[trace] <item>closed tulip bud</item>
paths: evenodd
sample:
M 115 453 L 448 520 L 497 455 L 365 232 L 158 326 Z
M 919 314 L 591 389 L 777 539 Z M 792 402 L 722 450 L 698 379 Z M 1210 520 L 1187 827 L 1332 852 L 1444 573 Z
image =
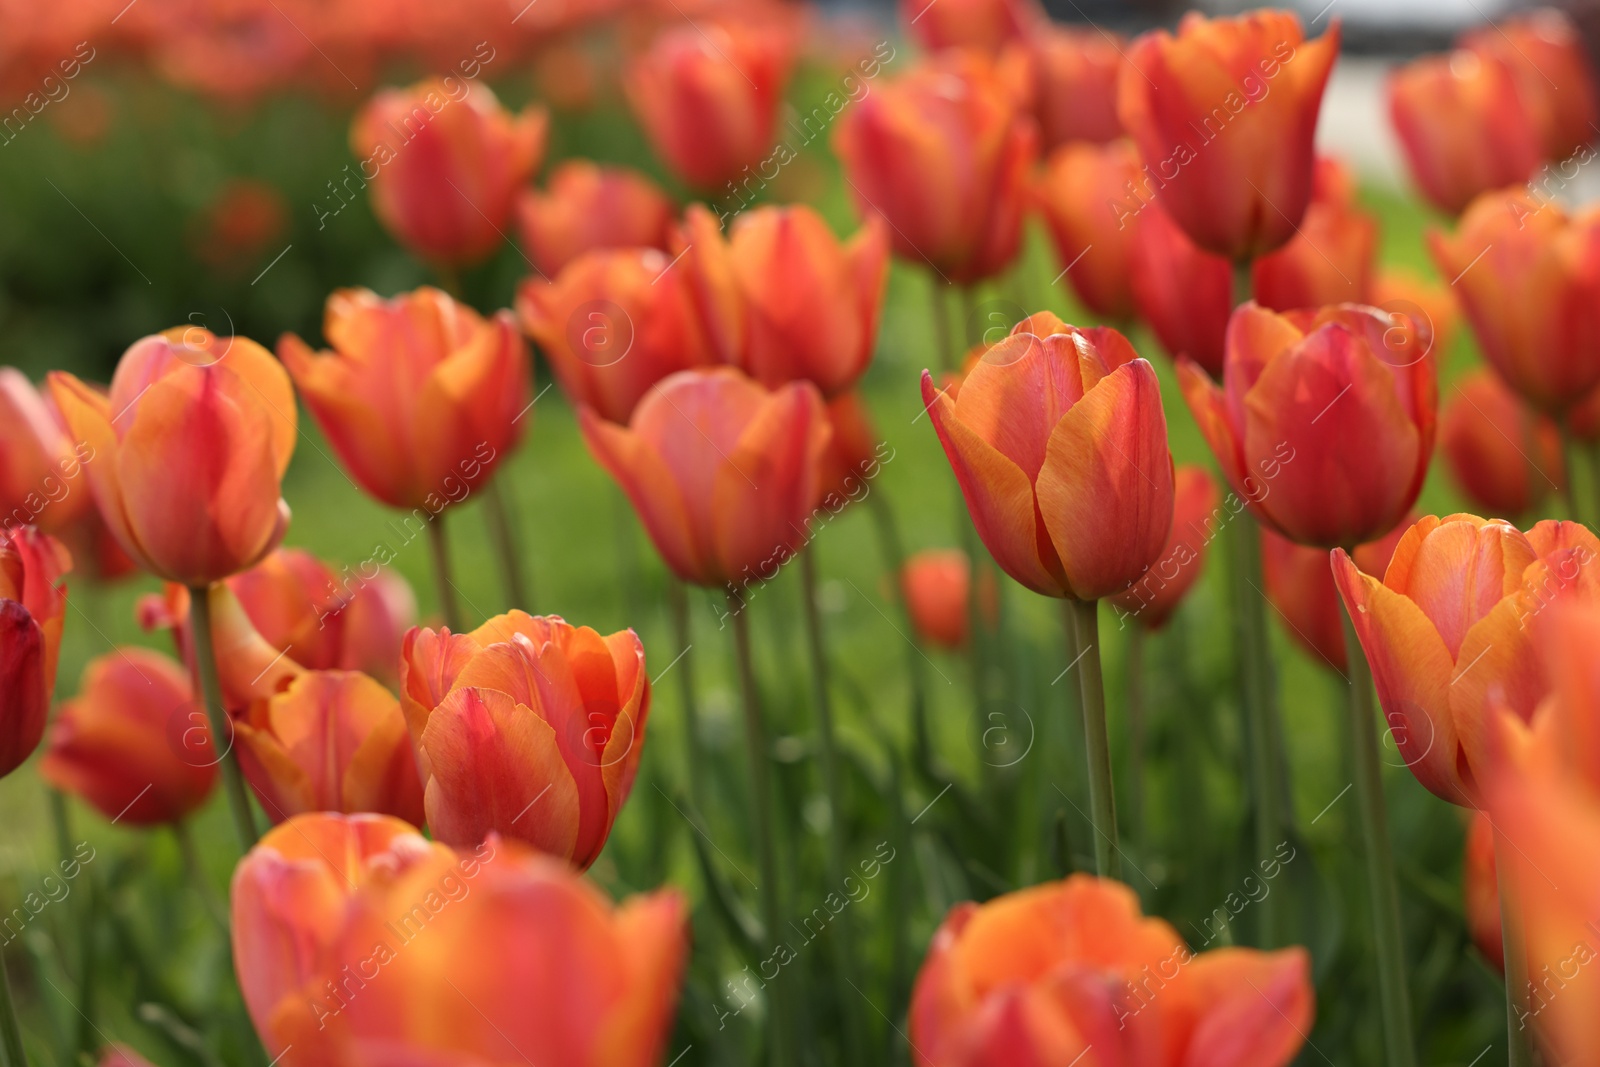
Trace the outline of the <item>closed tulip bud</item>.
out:
M 94 458 L 89 448 L 77 448 L 61 427 L 48 401 L 21 372 L 11 367 L 0 367 L 0 526 L 34 525 L 46 533 L 59 534 L 93 510 L 92 499 L 82 474 L 83 463 Z
M 580 409 L 579 423 L 590 452 L 625 490 L 663 560 L 681 580 L 707 586 L 740 586 L 769 579 L 803 544 L 811 514 L 820 497 L 819 471 L 832 432 L 819 394 L 810 382 L 794 382 L 770 392 L 734 368 L 680 372 L 657 385 L 637 407 L 627 427 L 608 422 L 587 407 Z
M 1069 143 L 1057 149 L 1048 159 L 1044 173 L 1036 186 L 1035 197 L 1054 242 L 1059 261 L 1081 303 L 1096 315 L 1115 320 L 1129 320 L 1135 312 L 1131 260 L 1136 223 L 1124 203 L 1129 187 L 1144 180 L 1138 156 L 1131 142 L 1120 140 L 1104 145 Z
M 1174 503 L 1172 527 L 1159 559 L 1131 586 L 1109 598 L 1123 627 L 1130 617 L 1146 630 L 1153 632 L 1163 628 L 1204 570 L 1207 544 L 1216 535 L 1219 495 L 1216 483 L 1203 467 L 1186 465 L 1174 469 Z
M 351 148 L 360 160 L 361 177 L 371 183 L 374 211 L 391 235 L 418 257 L 443 267 L 460 267 L 487 258 L 503 238 L 518 190 L 532 178 L 543 158 L 548 132 L 548 115 L 535 107 L 514 116 L 503 109 L 487 86 L 457 79 L 437 79 L 379 93 L 358 115 L 351 129 Z
M 1252 269 L 1253 297 L 1260 305 L 1279 311 L 1344 303 L 1370 303 L 1379 232 L 1375 220 L 1355 206 L 1353 184 L 1347 169 L 1336 160 L 1321 157 L 1318 161 L 1313 197 L 1295 237 L 1277 251 L 1256 259 Z
M 696 23 L 685 22 L 663 30 L 644 52 L 629 61 L 623 82 L 628 101 L 658 156 L 680 179 L 702 191 L 715 191 L 762 163 L 772 151 L 777 118 L 794 59 L 796 29 L 783 19 L 775 18 Z
M 1223 386 L 1218 388 L 1193 362 L 1180 362 L 1179 375 L 1187 402 L 1232 488 L 1262 522 L 1295 542 L 1319 547 L 1354 546 L 1387 534 L 1408 513 L 1420 491 L 1433 450 L 1437 396 L 1436 373 L 1427 338 L 1411 320 L 1353 304 L 1279 314 L 1247 302 L 1229 323 Z
M 1285 1067 L 1302 1047 L 1315 1011 L 1309 954 L 1299 947 L 1270 953 L 1229 947 L 1196 953 L 1164 920 L 1142 916 L 1136 895 L 1121 883 L 1076 874 L 1067 879 L 999 896 L 985 904 L 963 903 L 954 907 L 936 932 L 913 989 L 909 1015 L 909 1039 L 917 1067 L 984 1067 L 995 1064 L 1133 1064 L 1168 1067 L 1203 1064 Z
M 597 858 L 630 791 L 643 748 L 650 697 L 642 644 L 630 629 L 604 637 L 588 627 L 574 627 L 556 616 L 536 617 L 516 612 L 494 618 L 467 635 L 416 627 L 406 636 L 401 661 L 401 699 L 425 786 L 424 801 L 428 825 L 437 840 L 461 846 L 474 846 L 492 832 L 527 843 L 585 869 Z
M 72 568 L 71 558 L 61 543 L 31 527 L 0 528 L 0 778 L 10 773 L 28 759 L 42 738 L 55 683 L 58 657 L 66 610 L 66 591 L 59 579 Z
M 1514 75 L 1521 98 L 1535 124 L 1544 158 L 1554 163 L 1583 152 L 1594 140 L 1600 113 L 1595 74 L 1580 30 L 1567 14 L 1555 8 L 1542 8 L 1463 35 L 1462 47 L 1505 63 Z
M 1094 600 L 1124 590 L 1160 558 L 1173 516 L 1173 469 L 1156 375 L 1121 334 L 1109 328 L 1082 329 L 1066 325 L 1047 312 L 1020 322 L 1009 337 L 989 349 L 964 380 L 955 399 L 938 389 L 926 369 L 921 380 L 924 403 L 956 476 L 979 535 L 1003 570 L 1028 589 L 1049 596 Z
M 168 580 L 191 586 L 205 586 L 253 565 L 279 544 L 290 517 L 280 488 L 297 436 L 295 397 L 288 375 L 264 348 L 243 337 L 219 338 L 199 327 L 180 327 L 138 341 L 121 357 L 108 396 L 63 372 L 51 372 L 51 393 L 73 437 L 93 450 L 95 459 L 84 467 L 101 515 L 125 550 L 145 569 Z
M 665 193 L 645 175 L 622 167 L 603 166 L 581 159 L 563 163 L 551 173 L 545 192 L 525 190 L 517 198 L 517 218 L 522 246 L 540 273 L 549 278 L 555 278 L 566 264 L 589 250 L 635 247 L 666 248 L 675 210 Z
M 1520 516 L 1530 514 L 1548 494 L 1559 491 L 1565 477 L 1559 430 L 1549 418 L 1532 411 L 1490 371 L 1478 370 L 1460 382 L 1442 412 L 1439 425 L 1439 446 L 1455 485 L 1476 509 L 1488 514 Z
M 1542 156 L 1539 133 L 1519 94 L 1516 76 L 1501 58 L 1458 49 L 1446 55 L 1425 56 L 1395 69 L 1388 78 L 1389 114 L 1414 181 L 1426 198 L 1442 211 L 1458 215 L 1477 195 L 1529 180 L 1538 168 Z
M 1328 550 L 1297 544 L 1268 529 L 1261 530 L 1263 586 L 1286 635 L 1308 654 L 1343 675 L 1349 669 L 1338 589 L 1334 581 Z M 1398 543 L 1412 523 L 1408 518 L 1382 538 L 1357 546 L 1353 556 L 1358 567 L 1368 574 L 1383 575 Z
M 884 443 L 872 425 L 866 406 L 859 394 L 853 391 L 842 394 L 826 404 L 826 415 L 831 431 L 820 465 L 818 479 L 820 505 L 835 515 L 848 504 L 863 499 L 870 490 L 868 483 L 878 474 L 884 462 L 893 458 L 892 450 L 887 458 L 883 456 Z
M 626 423 L 641 398 L 657 383 L 677 371 L 711 364 L 715 357 L 698 315 L 687 276 L 665 254 L 652 248 L 589 252 L 570 262 L 554 280 L 527 278 L 518 290 L 516 306 L 523 330 L 539 345 L 564 393 L 575 406 L 589 406 L 609 421 Z
M 437 289 L 426 287 L 386 300 L 365 289 L 335 291 L 327 300 L 323 331 L 333 351 L 315 352 L 295 335 L 285 334 L 278 351 L 313 415 L 352 478 L 370 495 L 394 508 L 425 509 L 432 515 L 461 500 L 488 480 L 519 437 L 519 417 L 527 412 L 531 367 L 524 341 L 507 311 L 486 320 Z
M 1570 219 L 1559 205 L 1519 189 L 1488 193 L 1476 200 L 1463 216 L 1455 234 L 1429 233 L 1430 251 L 1443 276 L 1452 280 L 1485 359 L 1513 389 L 1537 409 L 1558 417 L 1600 386 L 1600 216 L 1592 213 Z
M 1478 810 L 1472 814 L 1466 839 L 1463 862 L 1463 907 L 1469 932 L 1478 948 L 1493 967 L 1504 972 L 1504 953 L 1502 917 L 1496 875 L 1494 827 L 1489 816 Z
M 80 796 L 110 820 L 139 827 L 181 821 L 204 805 L 216 783 L 218 758 L 202 708 L 193 692 L 188 672 L 169 657 L 147 649 L 127 647 L 97 658 L 86 667 L 78 696 L 62 704 L 39 773 L 55 788 Z
M 688 947 L 686 902 L 674 889 L 635 896 L 616 906 L 565 864 L 494 836 L 471 851 L 453 851 L 392 816 L 318 813 L 296 816 L 267 833 L 235 870 L 231 895 L 234 968 L 243 998 L 268 1055 L 291 1067 L 330 1064 L 493 1063 L 514 1050 L 516 1060 L 567 1067 L 652 1067 L 663 1060 Z
M 1293 237 L 1311 199 L 1314 161 L 1313 140 L 1327 78 L 1340 47 L 1338 22 L 1323 36 L 1307 43 L 1299 19 L 1290 12 L 1263 10 L 1232 18 L 1208 19 L 1194 12 L 1184 17 L 1176 37 L 1161 29 L 1137 38 L 1120 73 L 1118 107 L 1122 126 L 1134 139 L 1155 180 L 1160 203 L 1198 246 L 1233 263 L 1243 263 L 1281 247 Z
M 922 48 L 933 51 L 949 48 L 968 48 L 993 53 L 1007 43 L 1025 39 L 1048 24 L 1048 19 L 1035 0 L 940 0 L 936 4 L 925 0 L 899 0 L 899 14 L 906 31 Z
M 1018 100 L 1018 91 L 992 62 L 966 51 L 952 50 L 922 64 L 903 77 L 878 87 L 840 116 L 833 142 L 860 212 L 865 216 L 880 215 L 887 221 L 895 253 L 908 261 L 927 263 L 947 281 L 968 285 L 1004 271 L 1017 256 L 1028 198 L 1029 173 L 1036 153 L 1037 131 Z
M 1050 150 L 1072 142 L 1108 143 L 1122 136 L 1123 130 L 1117 111 L 1118 80 L 1125 45 L 1118 36 L 1100 30 L 1057 25 L 1047 21 L 1032 29 L 1022 42 L 1013 46 L 1024 57 L 1031 88 L 1034 115 L 1039 127 L 1044 149 Z
M 900 586 L 910 620 L 919 638 L 925 643 L 954 651 L 967 648 L 970 633 L 971 561 L 960 549 L 930 549 L 911 554 L 900 574 Z M 998 592 L 990 570 L 979 574 L 979 607 L 986 619 L 994 620 L 998 611 Z
M 1378 270 L 1373 280 L 1370 304 L 1392 314 L 1403 314 L 1427 329 L 1432 338 L 1431 348 L 1437 362 L 1442 364 L 1450 354 L 1460 323 L 1461 312 L 1452 288 L 1436 282 L 1424 280 L 1414 272 L 1402 268 Z
M 392 815 L 416 826 L 424 822 L 423 794 L 405 718 L 397 698 L 370 677 L 357 671 L 310 671 L 297 676 L 283 691 L 256 703 L 235 724 L 242 769 L 269 818 L 275 823 L 297 814 L 316 811 L 367 812 Z
M 1524 534 L 1506 522 L 1464 515 L 1424 518 L 1405 532 L 1382 579 L 1364 572 L 1342 551 L 1334 552 L 1334 577 L 1373 672 L 1378 694 L 1398 750 L 1420 782 L 1443 799 L 1466 806 L 1479 807 L 1481 778 L 1488 769 L 1492 712 L 1502 706 L 1526 722 L 1549 690 L 1531 624 L 1554 600 L 1600 601 L 1600 540 L 1575 522 L 1543 521 Z
M 1227 259 L 1207 253 L 1194 244 L 1157 203 L 1149 203 L 1139 211 L 1137 221 L 1128 223 L 1134 234 L 1128 260 L 1131 288 L 1138 313 L 1150 326 L 1171 359 L 1188 358 L 1218 377 L 1224 366 L 1228 323 L 1233 310 L 1234 271 Z

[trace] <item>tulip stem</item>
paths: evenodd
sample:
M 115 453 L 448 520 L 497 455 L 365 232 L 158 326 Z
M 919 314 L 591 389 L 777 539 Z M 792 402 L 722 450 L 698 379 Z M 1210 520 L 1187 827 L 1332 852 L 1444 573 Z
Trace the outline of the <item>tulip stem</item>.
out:
M 1143 765 L 1145 756 L 1144 667 L 1146 636 L 1143 626 L 1136 621 L 1129 634 L 1126 657 L 1126 712 L 1129 740 L 1128 782 L 1129 822 L 1136 847 L 1147 848 L 1144 824 L 1144 782 Z
M 780 936 L 782 916 L 776 842 L 773 831 L 772 798 L 768 764 L 770 753 L 753 662 L 745 601 L 740 591 L 730 585 L 727 592 L 742 698 L 749 769 L 753 831 L 761 878 L 760 890 L 765 940 L 771 942 Z M 767 1040 L 772 1067 L 786 1067 L 791 1061 L 789 999 L 782 981 L 769 982 L 771 1018 Z
M 1501 917 L 1508 1034 L 1508 1067 L 1532 1067 L 1534 1061 L 1530 1033 L 1524 1021 L 1528 1016 L 1528 983 L 1526 947 L 1509 874 L 1514 857 L 1507 855 L 1507 844 L 1498 828 L 1494 828 L 1496 870 Z
M 518 539 L 514 533 L 511 514 L 500 479 L 490 479 L 485 488 L 485 504 L 488 512 L 489 526 L 500 559 L 501 569 L 514 607 L 530 614 L 534 612 L 531 584 L 526 577 L 518 549 Z
M 701 814 L 709 810 L 706 804 L 706 779 L 712 768 L 701 752 L 701 738 L 692 664 L 692 632 L 687 588 L 679 579 L 669 576 L 667 583 L 668 597 L 674 628 L 674 635 L 681 649 L 677 666 L 679 691 L 683 709 L 689 797 Z
M 455 583 L 451 579 L 449 544 L 445 527 L 445 514 L 441 511 L 428 524 L 436 589 L 445 624 L 454 634 L 464 632 Z
M 1348 612 L 1342 609 L 1350 686 L 1349 715 L 1358 809 L 1363 828 L 1371 914 L 1379 974 L 1379 995 L 1386 1052 L 1385 1062 L 1392 1067 L 1414 1067 L 1416 1060 L 1400 918 L 1399 901 L 1386 810 L 1371 672 Z
M 1101 877 L 1120 879 L 1118 835 L 1098 633 L 1098 601 L 1066 599 L 1064 603 L 1070 650 L 1074 653 L 1081 698 L 1080 705 L 1086 748 L 1092 818 L 1094 822 L 1096 870 Z
M 208 586 L 190 587 L 191 611 L 195 664 L 199 682 L 198 690 L 203 700 L 224 780 L 224 788 L 243 852 L 248 852 L 255 845 L 257 837 L 247 791 L 233 742 L 233 728 L 223 704 L 215 657 Z
M 0 951 L 0 1045 L 4 1054 L 4 1067 L 27 1067 L 28 1063 L 24 1049 L 21 1031 L 14 1006 L 4 960 L 4 953 Z

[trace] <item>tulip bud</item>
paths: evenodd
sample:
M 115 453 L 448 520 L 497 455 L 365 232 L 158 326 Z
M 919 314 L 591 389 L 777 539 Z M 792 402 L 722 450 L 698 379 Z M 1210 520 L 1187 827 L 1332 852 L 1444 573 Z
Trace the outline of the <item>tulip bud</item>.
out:
M 0 778 L 10 773 L 28 759 L 42 738 L 55 683 L 57 662 L 66 609 L 66 591 L 59 579 L 72 568 L 71 558 L 61 543 L 31 527 L 0 528 Z
M 93 660 L 85 670 L 78 697 L 63 703 L 39 771 L 54 787 L 82 797 L 110 820 L 139 827 L 181 821 L 204 805 L 216 784 L 218 759 L 201 705 L 196 701 L 187 670 L 167 656 L 146 649 L 126 647 Z
M 900 575 L 900 584 L 909 617 L 918 636 L 924 643 L 954 651 L 966 649 L 970 633 L 971 562 L 960 549 L 930 549 L 915 553 L 908 558 Z M 993 620 L 998 612 L 998 592 L 990 570 L 983 570 L 979 576 L 979 606 L 985 618 Z
M 948 48 L 972 49 L 994 54 L 1006 43 L 1025 39 L 1049 25 L 1049 19 L 1034 0 L 899 0 L 899 15 L 907 34 L 926 50 L 937 51 Z
M 1442 412 L 1439 425 L 1439 446 L 1455 485 L 1476 509 L 1489 514 L 1520 516 L 1531 513 L 1548 494 L 1559 491 L 1565 477 L 1559 430 L 1548 417 L 1533 412 L 1489 371 L 1479 369 L 1460 382 Z
M 580 159 L 563 163 L 551 173 L 545 193 L 527 189 L 519 194 L 516 213 L 523 247 L 541 274 L 552 279 L 571 261 L 589 250 L 635 247 L 666 248 L 674 213 L 673 205 L 662 190 L 646 176 L 626 168 L 599 165 Z
M 1155 632 L 1163 627 L 1203 572 L 1207 545 L 1216 535 L 1219 495 L 1215 482 L 1204 468 L 1192 464 L 1175 468 L 1173 523 L 1160 557 L 1133 585 L 1109 598 L 1123 627 L 1131 617 L 1148 631 Z
M 1332 158 L 1320 158 L 1317 163 L 1313 197 L 1295 237 L 1277 251 L 1256 259 L 1252 271 L 1253 298 L 1262 306 L 1280 311 L 1345 303 L 1371 302 L 1378 233 L 1376 221 L 1356 207 L 1352 179 L 1344 166 Z
M 1040 129 L 1043 149 L 1052 150 L 1072 142 L 1108 143 L 1122 136 L 1123 130 L 1117 112 L 1117 86 L 1125 45 L 1118 36 L 1102 30 L 1064 26 L 1045 21 L 1028 32 L 1025 39 L 1013 46 L 1023 57 L 1031 85 L 1034 115 Z
M 1130 264 L 1136 223 L 1124 202 L 1130 188 L 1144 180 L 1137 153 L 1130 141 L 1118 140 L 1105 145 L 1069 143 L 1054 151 L 1047 163 L 1034 195 L 1054 242 L 1058 259 L 1080 301 L 1094 314 L 1113 320 L 1131 319 L 1135 309 L 1132 282 L 1134 272 Z
M 61 427 L 49 403 L 21 372 L 11 367 L 0 367 L 0 525 L 9 528 L 31 524 L 46 533 L 59 534 L 93 509 L 90 493 L 81 472 L 85 459 L 93 460 L 92 450 L 75 447 Z
M 1594 157 L 1581 158 L 1595 138 L 1600 111 L 1595 74 L 1580 30 L 1567 14 L 1555 8 L 1542 8 L 1463 35 L 1461 46 L 1483 56 L 1504 62 L 1514 76 L 1521 101 L 1532 118 L 1544 158 L 1556 163 L 1578 153 L 1580 164 Z
M 1228 322 L 1233 310 L 1234 272 L 1228 261 L 1198 248 L 1157 203 L 1147 203 L 1138 214 L 1137 221 L 1129 224 L 1133 234 L 1129 258 L 1130 283 L 1138 313 L 1150 326 L 1171 359 L 1189 358 L 1215 376 L 1222 373 Z
M 1156 375 L 1122 335 L 1109 328 L 1082 329 L 1065 325 L 1047 312 L 1020 322 L 1009 337 L 988 349 L 964 380 L 955 399 L 938 389 L 926 369 L 921 382 L 924 401 L 981 538 L 1003 570 L 1024 586 L 1044 595 L 1094 601 L 1125 589 L 1158 560 L 1173 520 L 1173 469 Z
M 1295 644 L 1342 675 L 1349 669 L 1339 597 L 1327 549 L 1299 545 L 1266 528 L 1262 530 L 1262 574 L 1265 593 L 1286 633 Z M 1407 519 L 1382 538 L 1357 546 L 1352 556 L 1363 572 L 1380 575 L 1387 569 L 1395 548 L 1412 523 Z

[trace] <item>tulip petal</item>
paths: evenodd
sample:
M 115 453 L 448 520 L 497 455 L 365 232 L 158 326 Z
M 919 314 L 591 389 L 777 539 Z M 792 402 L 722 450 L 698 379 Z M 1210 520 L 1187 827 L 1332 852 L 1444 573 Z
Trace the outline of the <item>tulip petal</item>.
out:
M 1224 476 L 1234 491 L 1248 501 L 1259 495 L 1259 485 L 1253 480 L 1248 480 L 1241 445 L 1228 414 L 1227 399 L 1224 393 L 1198 364 L 1183 357 L 1177 364 L 1179 382 L 1184 398 Z
M 1206 1009 L 1193 1034 L 1180 1067 L 1283 1067 L 1292 1060 L 1305 1041 L 1312 1024 L 1314 1002 L 1309 955 L 1300 947 L 1267 954 L 1247 949 L 1223 948 L 1195 957 L 1189 965 L 1187 979 L 1196 1001 Z
M 43 632 L 23 604 L 16 600 L 0 599 L 0 693 L 0 777 L 9 774 L 29 758 L 42 738 L 49 708 L 49 682 L 45 670 L 46 652 Z
M 1045 461 L 1050 436 L 1063 416 L 1108 370 L 1092 343 L 1075 332 L 1037 336 L 1031 333 L 1014 333 L 986 351 L 964 379 L 955 404 L 955 416 L 968 429 L 1016 464 L 1031 479 L 1036 480 Z
M 124 506 L 121 486 L 117 476 L 118 439 L 108 398 L 66 372 L 52 371 L 48 378 L 51 395 L 72 437 L 89 448 L 94 458 L 85 464 L 90 488 L 101 516 L 120 545 L 146 570 L 153 570 L 130 526 Z
M 592 457 L 616 480 L 631 501 L 658 552 L 679 578 L 701 584 L 714 584 L 716 573 L 709 536 L 698 536 L 691 523 L 691 512 L 665 461 L 633 430 L 604 420 L 587 406 L 579 408 L 579 426 Z
M 715 548 L 721 574 L 740 585 L 767 577 L 766 566 L 782 564 L 808 536 L 808 520 L 818 497 L 817 471 L 832 431 L 817 390 L 808 382 L 793 382 L 772 393 L 751 416 L 736 444 L 714 470 L 710 510 Z

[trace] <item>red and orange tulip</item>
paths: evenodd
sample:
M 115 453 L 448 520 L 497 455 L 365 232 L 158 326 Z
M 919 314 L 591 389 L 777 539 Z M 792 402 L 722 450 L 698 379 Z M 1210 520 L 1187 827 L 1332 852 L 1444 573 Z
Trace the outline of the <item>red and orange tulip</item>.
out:
M 1080 301 L 1094 314 L 1117 321 L 1131 319 L 1135 310 L 1132 282 L 1134 273 L 1130 262 L 1136 225 L 1133 211 L 1126 204 L 1129 186 L 1143 180 L 1138 153 L 1130 141 L 1118 140 L 1105 144 L 1067 143 L 1052 153 L 1034 192 L 1036 201 L 1053 238 L 1057 256 Z
M 956 398 L 937 388 L 926 369 L 922 379 L 923 398 L 982 540 L 1004 571 L 1027 588 L 1048 596 L 1095 600 L 1124 590 L 1160 558 L 1173 516 L 1173 468 L 1155 373 L 1121 334 L 1109 328 L 1080 329 L 1066 325 L 1049 313 L 1038 313 L 1018 324 L 1009 337 L 989 349 L 963 380 Z
M 1165 625 L 1204 570 L 1207 544 L 1216 534 L 1215 524 L 1218 518 L 1219 491 L 1210 474 L 1198 465 L 1183 465 L 1174 470 L 1174 505 L 1172 526 L 1160 558 L 1131 586 L 1108 599 L 1123 626 L 1130 617 L 1147 631 L 1157 631 Z
M 1312 657 L 1318 658 L 1343 675 L 1349 669 L 1339 597 L 1326 549 L 1299 545 L 1266 528 L 1261 531 L 1263 583 L 1266 595 L 1291 640 Z M 1410 527 L 1411 521 L 1403 521 L 1385 537 L 1357 546 L 1353 554 L 1356 565 L 1367 574 L 1382 575 L 1387 568 L 1400 539 Z
M 899 15 L 907 34 L 926 50 L 934 51 L 950 48 L 969 48 L 994 53 L 1007 43 L 1025 39 L 1048 24 L 1048 19 L 1035 0 L 899 0 Z
M 50 373 L 51 393 L 74 439 L 92 448 L 96 459 L 84 467 L 100 513 L 124 549 L 144 568 L 161 577 L 190 586 L 203 586 L 254 565 L 281 542 L 290 517 L 279 487 L 294 448 L 297 431 L 295 397 L 288 375 L 264 348 L 244 337 L 219 338 L 199 327 L 180 327 L 138 341 L 121 357 L 108 396 L 62 371 Z
M 1581 32 L 1568 15 L 1554 7 L 1545 7 L 1463 35 L 1461 46 L 1505 63 L 1514 76 L 1523 104 L 1534 121 L 1544 158 L 1552 162 L 1564 161 L 1593 143 L 1600 111 L 1595 73 Z
M 555 617 L 534 617 L 514 610 L 465 635 L 416 627 L 406 637 L 401 666 L 401 700 L 425 786 L 424 803 L 429 827 L 437 840 L 469 848 L 493 833 L 524 842 L 585 869 L 597 858 L 633 783 L 643 748 L 651 695 L 641 642 L 631 630 L 605 636 Z
M 548 278 L 555 278 L 568 263 L 589 250 L 640 247 L 666 248 L 673 222 L 674 206 L 663 191 L 647 176 L 626 168 L 600 165 L 582 159 L 566 161 L 552 171 L 545 191 L 524 190 L 517 200 L 517 219 L 522 245 L 538 270 Z
M 140 826 L 177 822 L 199 809 L 208 799 L 218 779 L 218 756 L 186 670 L 171 658 L 150 650 L 128 646 L 93 660 L 85 670 L 78 696 L 62 704 L 39 771 L 54 787 L 81 797 L 112 821 Z
M 963 551 L 956 549 L 930 549 L 911 554 L 898 578 L 911 624 L 924 643 L 953 651 L 965 649 L 969 641 L 972 576 L 971 562 Z M 998 593 L 990 571 L 981 571 L 979 578 L 979 606 L 986 618 L 994 618 L 998 608 Z
M 82 476 L 82 467 L 95 456 L 87 446 L 75 447 L 59 423 L 48 401 L 21 372 L 11 367 L 0 367 L 0 524 L 9 527 L 33 525 L 45 533 L 59 534 L 93 508 L 90 494 Z
M 1165 1067 L 1202 1064 L 1235 1067 L 1285 1067 L 1302 1047 L 1315 1011 L 1309 954 L 1299 947 L 1270 953 L 1229 947 L 1196 953 L 1164 920 L 1142 916 L 1136 895 L 1123 884 L 1076 874 L 1066 880 L 1006 894 L 983 904 L 965 903 L 954 907 L 937 932 L 914 986 L 909 1014 L 909 1039 L 918 1067 L 975 1067 L 1084 1063 Z
M 1407 514 L 1420 492 L 1433 449 L 1437 385 L 1428 337 L 1414 322 L 1367 307 L 1346 305 L 1278 314 L 1248 302 L 1236 311 L 1229 324 L 1224 384 L 1220 389 L 1193 362 L 1180 362 L 1179 375 L 1187 402 L 1231 486 L 1263 524 L 1299 543 L 1321 547 L 1352 546 L 1384 536 Z
M 1531 410 L 1490 371 L 1478 370 L 1461 380 L 1442 411 L 1439 424 L 1439 447 L 1455 485 L 1474 507 L 1488 515 L 1528 516 L 1550 493 L 1559 492 L 1566 476 L 1558 427 L 1550 419 Z
M 233 958 L 244 1000 L 268 1055 L 291 1067 L 336 1063 L 492 1063 L 514 1050 L 516 1060 L 573 1067 L 650 1067 L 663 1061 L 687 950 L 687 904 L 674 889 L 635 897 L 616 907 L 565 864 L 497 838 L 460 854 L 391 817 L 321 813 L 297 816 L 269 832 L 235 871 L 232 894 Z
M 0 528 L 0 777 L 10 773 L 27 760 L 41 741 L 55 684 L 59 650 L 66 610 L 66 591 L 59 579 L 73 567 L 70 556 L 59 542 L 31 527 Z
M 1033 110 L 1046 151 L 1073 142 L 1109 143 L 1123 134 L 1117 111 L 1118 80 L 1125 46 L 1117 36 L 1101 30 L 1060 25 L 1046 21 L 1032 29 L 1016 47 L 1024 59 L 1032 90 Z
M 1149 324 L 1171 359 L 1189 358 L 1219 377 L 1224 366 L 1228 323 L 1233 310 L 1234 271 L 1227 259 L 1206 252 L 1193 243 L 1158 203 L 1147 203 L 1129 226 L 1133 233 L 1128 263 L 1132 293 L 1139 316 Z
M 518 115 L 509 114 L 485 85 L 449 78 L 418 82 L 406 89 L 385 89 L 366 105 L 351 127 L 351 146 L 360 161 L 361 177 L 371 184 L 375 214 L 395 239 L 420 258 L 450 269 L 488 258 L 503 238 L 518 190 L 531 179 L 542 161 L 548 132 L 548 116 L 542 109 L 530 108 Z
M 316 353 L 297 336 L 286 333 L 277 346 L 307 405 L 352 478 L 370 495 L 395 508 L 424 509 L 435 515 L 486 482 L 518 439 L 520 415 L 526 412 L 531 368 L 525 345 L 508 311 L 486 320 L 437 289 L 425 287 L 387 300 L 366 289 L 339 290 L 328 297 L 323 331 L 333 350 Z
M 1134 138 L 1156 184 L 1158 200 L 1193 241 L 1207 251 L 1239 264 L 1279 248 L 1293 237 L 1311 199 L 1314 161 L 1313 140 L 1325 85 L 1340 45 L 1338 23 L 1320 38 L 1307 43 L 1297 16 L 1269 9 L 1231 18 L 1208 19 L 1194 12 L 1185 16 L 1175 37 L 1162 29 L 1137 38 L 1120 73 L 1118 107 L 1123 128 Z
M 1344 303 L 1371 303 L 1378 234 L 1376 222 L 1355 205 L 1353 180 L 1344 165 L 1329 157 L 1317 160 L 1313 196 L 1295 237 L 1277 251 L 1256 259 L 1252 271 L 1253 298 L 1264 307 L 1282 311 Z

